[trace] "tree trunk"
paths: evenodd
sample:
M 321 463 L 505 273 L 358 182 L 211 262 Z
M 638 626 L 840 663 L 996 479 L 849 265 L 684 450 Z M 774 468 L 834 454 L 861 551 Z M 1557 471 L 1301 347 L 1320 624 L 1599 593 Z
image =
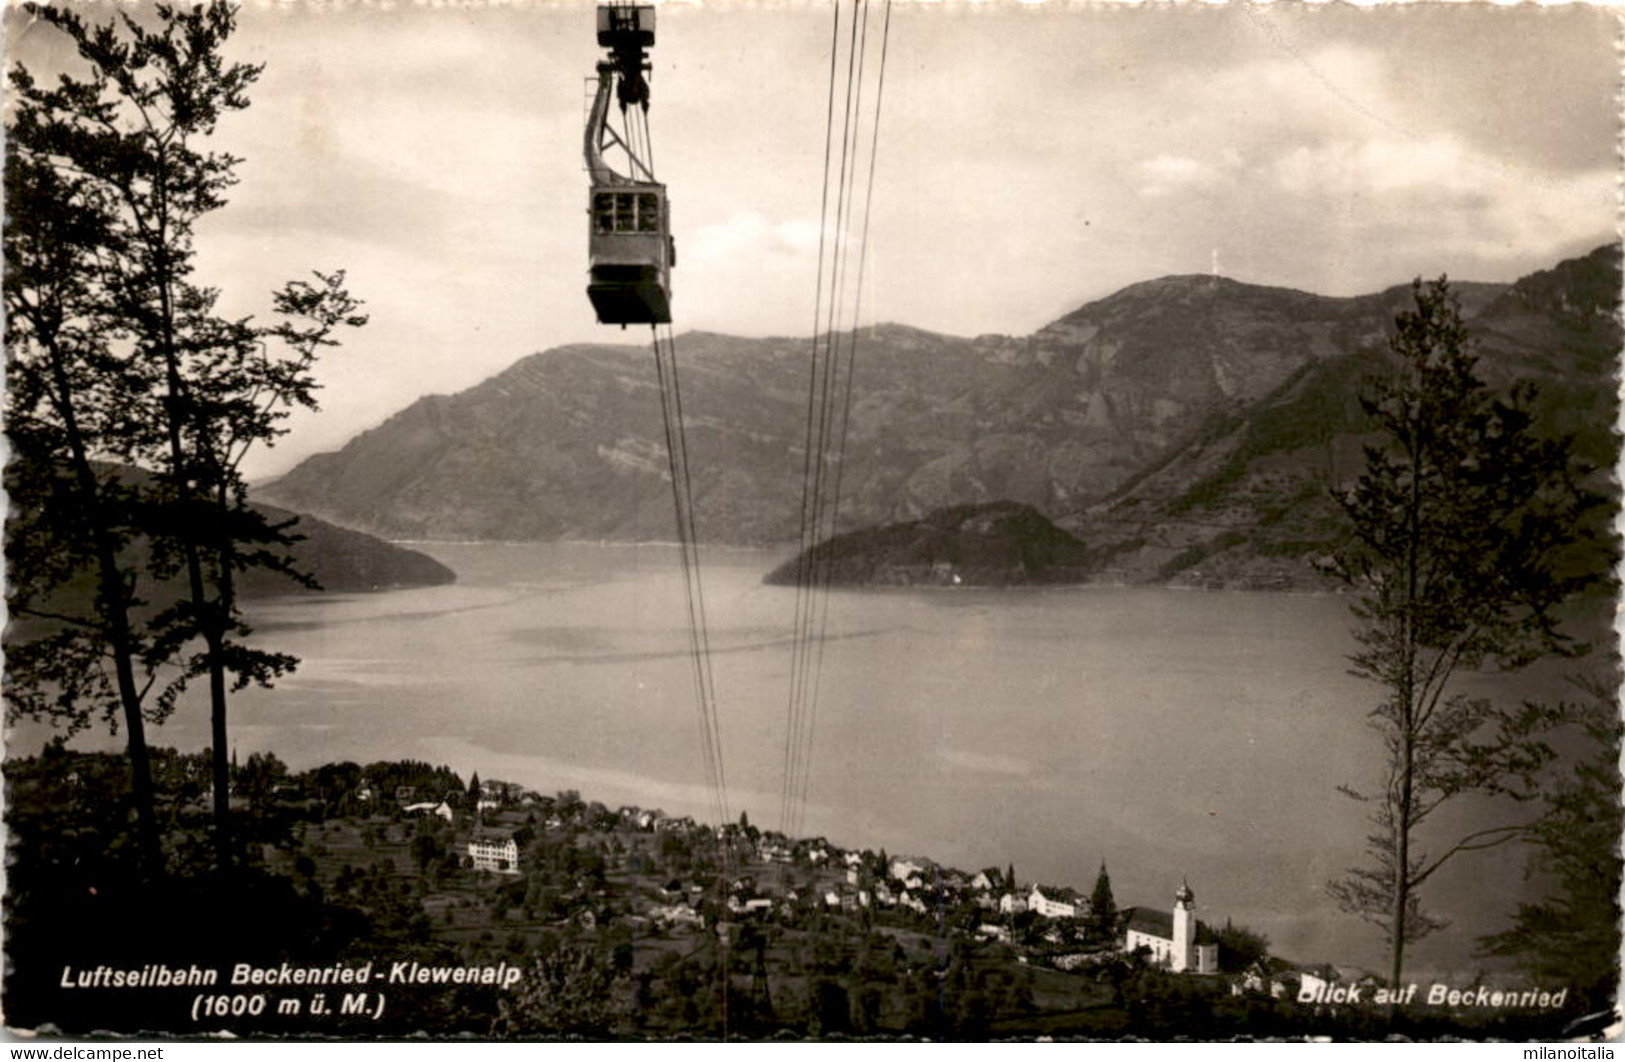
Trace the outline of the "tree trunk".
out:
M 52 342 L 49 352 L 57 405 L 69 445 L 76 486 L 90 512 L 94 552 L 98 568 L 98 600 L 114 663 L 116 687 L 124 720 L 131 775 L 131 793 L 137 810 L 138 850 L 143 876 L 157 876 L 163 871 L 155 811 L 150 759 L 145 737 L 141 694 L 134 676 L 132 637 L 123 583 L 96 476 L 92 469 L 72 400 L 72 390 L 62 363 L 60 349 Z
M 1410 819 L 1413 796 L 1413 762 L 1414 742 L 1408 734 L 1403 740 L 1401 789 L 1396 824 L 1394 903 L 1392 915 L 1392 928 L 1390 986 L 1398 992 L 1401 982 L 1405 941 L 1406 918 L 1410 888 L 1409 867 L 1409 845 Z

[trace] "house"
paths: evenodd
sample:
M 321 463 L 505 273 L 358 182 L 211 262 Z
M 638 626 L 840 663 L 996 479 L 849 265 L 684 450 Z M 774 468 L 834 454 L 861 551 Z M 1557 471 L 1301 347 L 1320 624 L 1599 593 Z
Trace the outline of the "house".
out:
M 692 907 L 686 904 L 672 904 L 656 907 L 653 912 L 656 921 L 665 924 L 685 924 L 698 926 L 703 925 L 703 917 Z
M 1085 952 L 1072 952 L 1055 955 L 1050 958 L 1050 964 L 1057 969 L 1070 972 L 1088 965 L 1094 964 L 1097 960 L 1097 955 Z
M 421 802 L 403 806 L 402 811 L 408 814 L 430 814 L 440 817 L 449 823 L 455 819 L 455 814 L 451 806 L 445 800 L 438 803 L 431 802 Z
M 905 890 L 898 898 L 898 904 L 911 909 L 922 915 L 927 912 L 927 907 L 923 900 L 914 894 Z
M 1053 918 L 1077 918 L 1086 908 L 1088 903 L 1071 888 L 1034 885 L 1027 898 L 1027 908 L 1044 917 Z
M 998 910 L 1003 914 L 1015 914 L 1024 913 L 1028 908 L 1028 903 L 1026 898 L 1014 892 L 1007 892 L 999 898 Z
M 1286 975 L 1287 966 L 1278 960 L 1265 958 L 1255 961 L 1232 982 L 1231 995 L 1240 996 L 1249 994 L 1266 995 L 1274 999 L 1283 999 L 1294 994 Z
M 992 923 L 981 923 L 976 930 L 976 935 L 986 939 L 996 940 L 1008 944 L 1011 940 L 1010 932 L 1007 928 Z
M 978 872 L 970 881 L 970 887 L 979 892 L 985 892 L 996 891 L 1005 887 L 1004 873 L 995 867 L 989 867 Z
M 468 842 L 467 850 L 474 868 L 502 873 L 519 874 L 519 852 L 517 842 L 512 835 L 486 832 L 474 835 Z
M 1297 999 L 1301 1002 L 1336 1002 L 1332 990 L 1338 986 L 1366 985 L 1373 989 L 1382 986 L 1382 979 L 1366 970 L 1349 966 L 1340 967 L 1327 963 L 1301 968 L 1282 974 L 1283 987 L 1289 987 L 1292 980 L 1298 981 Z
M 1195 897 L 1188 884 L 1183 884 L 1176 894 L 1176 902 L 1172 913 L 1144 907 L 1131 907 L 1124 912 L 1125 926 L 1124 950 L 1131 953 L 1142 948 L 1149 950 L 1152 961 L 1167 966 L 1171 971 L 1209 974 L 1218 973 L 1218 944 L 1210 929 L 1196 918 L 1194 911 Z
M 907 882 L 913 879 L 918 879 L 926 868 L 913 860 L 903 859 L 893 859 L 888 871 L 890 877 L 897 880 Z

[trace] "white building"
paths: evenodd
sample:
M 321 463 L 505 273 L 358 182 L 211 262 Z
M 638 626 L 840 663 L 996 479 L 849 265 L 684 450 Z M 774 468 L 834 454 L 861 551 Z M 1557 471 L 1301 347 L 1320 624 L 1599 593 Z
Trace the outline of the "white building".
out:
M 1028 908 L 1027 899 L 1018 894 L 1013 892 L 1002 895 L 999 900 L 998 908 L 1001 913 L 1010 914 L 1017 914 L 1025 912 Z
M 421 802 L 408 805 L 402 808 L 403 812 L 409 814 L 430 814 L 440 817 L 448 822 L 453 822 L 455 814 L 451 806 L 444 801 L 437 803 L 431 802 Z
M 1035 884 L 1027 898 L 1028 909 L 1042 916 L 1050 918 L 1078 918 L 1084 903 L 1072 890 L 1064 888 L 1046 887 Z
M 468 841 L 468 853 L 474 868 L 502 873 L 519 874 L 519 853 L 517 841 L 510 835 L 478 834 Z
M 1218 972 L 1218 945 L 1210 930 L 1197 919 L 1194 913 L 1194 894 L 1187 884 L 1183 884 L 1176 894 L 1176 903 L 1172 913 L 1141 907 L 1129 908 L 1123 949 L 1133 952 L 1143 947 L 1149 951 L 1152 961 L 1167 966 L 1171 971 L 1210 974 Z

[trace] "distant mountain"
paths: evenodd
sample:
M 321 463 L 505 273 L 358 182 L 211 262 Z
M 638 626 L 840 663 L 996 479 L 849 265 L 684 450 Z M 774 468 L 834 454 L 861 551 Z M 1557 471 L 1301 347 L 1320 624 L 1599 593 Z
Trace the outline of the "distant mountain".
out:
M 367 592 L 449 584 L 456 580 L 456 573 L 432 557 L 361 532 L 345 529 L 311 516 L 289 512 L 273 506 L 262 504 L 255 506 L 276 521 L 294 520 L 289 530 L 302 538 L 289 549 L 296 568 L 314 575 L 321 591 L 308 591 L 280 574 L 254 569 L 244 572 L 240 582 L 241 593 L 248 598 L 294 593 L 332 592 L 343 593 Z
M 1197 437 L 1172 447 L 1106 497 L 1059 517 L 1058 524 L 1088 541 L 1103 566 L 1098 577 L 1111 581 L 1273 588 L 1320 585 L 1310 561 L 1334 547 L 1340 524 L 1331 499 L 1333 486 L 1352 480 L 1362 466 L 1367 427 L 1357 399 L 1366 379 L 1388 369 L 1385 338 L 1377 336 L 1348 352 L 1303 364 L 1254 404 L 1229 415 L 1212 418 Z M 1545 433 L 1573 436 L 1577 457 L 1592 470 L 1590 486 L 1617 495 L 1612 473 L 1619 451 L 1615 374 L 1622 342 L 1619 318 L 1620 258 L 1618 246 L 1608 246 L 1503 288 L 1457 285 L 1485 381 L 1504 388 L 1517 379 L 1538 385 L 1536 407 Z M 1396 309 L 1409 301 L 1408 287 L 1386 293 Z M 1612 569 L 1601 545 L 1585 563 Z
M 1353 298 L 1336 298 L 1206 276 L 1176 276 L 1137 284 L 1080 308 L 1030 336 L 951 337 L 892 324 L 861 331 L 841 507 L 843 527 L 906 523 L 945 507 L 1007 500 L 1030 506 L 1086 541 L 1111 579 L 1284 586 L 1306 578 L 1308 556 L 1327 544 L 1326 488 L 1356 470 L 1362 430 L 1355 394 L 1365 374 L 1380 368 L 1393 315 L 1410 304 L 1409 285 Z M 391 538 L 670 540 L 673 520 L 654 367 L 647 348 L 578 344 L 529 356 L 484 383 L 454 395 L 425 397 L 336 452 L 312 457 L 260 492 L 267 500 Z M 809 341 L 688 333 L 678 338 L 699 535 L 708 542 L 782 545 L 798 536 Z M 1455 284 L 1492 381 L 1531 376 L 1547 386 L 1547 422 L 1580 435 L 1582 451 L 1600 467 L 1613 464 L 1614 366 L 1619 352 L 1617 247 L 1607 247 L 1512 284 Z
M 314 517 L 263 504 L 254 505 L 274 524 L 283 525 L 297 540 L 286 549 L 296 570 L 313 576 L 320 589 L 308 589 L 284 574 L 261 568 L 250 568 L 238 574 L 237 589 L 243 599 L 330 592 L 357 593 L 454 583 L 457 574 L 429 556 L 356 531 L 345 529 Z M 125 548 L 120 558 L 121 567 L 141 575 L 138 592 L 150 611 L 164 607 L 184 594 L 184 580 L 178 576 L 163 584 L 153 580 L 149 545 L 139 538 Z M 49 602 L 40 606 L 51 612 L 81 614 L 90 608 L 96 592 L 94 573 L 86 569 L 53 590 Z M 15 536 L 24 535 L 36 540 L 50 535 L 49 528 L 22 515 L 7 522 L 8 547 Z M 123 469 L 118 476 L 139 482 L 144 473 Z M 14 457 L 7 474 L 16 472 L 18 458 Z
M 831 586 L 915 585 L 1008 586 L 1086 582 L 1092 569 L 1085 544 L 1058 528 L 1032 507 L 1008 501 L 940 509 L 917 521 L 883 525 L 839 535 L 786 562 L 766 577 L 768 584 L 794 585 L 804 563 L 827 564 Z

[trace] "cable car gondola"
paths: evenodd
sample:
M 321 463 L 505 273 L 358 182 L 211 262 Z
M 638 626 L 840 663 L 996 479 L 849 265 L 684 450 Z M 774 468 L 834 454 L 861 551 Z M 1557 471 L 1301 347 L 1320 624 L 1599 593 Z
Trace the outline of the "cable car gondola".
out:
M 676 262 L 665 186 L 655 180 L 648 155 L 647 114 L 649 96 L 644 49 L 654 44 L 654 6 L 614 3 L 597 8 L 597 40 L 612 53 L 597 65 L 597 89 L 585 131 L 585 158 L 591 184 L 589 204 L 589 297 L 601 324 L 670 324 L 670 269 Z M 616 173 L 605 159 L 605 150 L 617 145 L 625 153 L 629 174 Z M 614 87 L 625 133 L 618 132 L 610 125 L 610 94 Z

